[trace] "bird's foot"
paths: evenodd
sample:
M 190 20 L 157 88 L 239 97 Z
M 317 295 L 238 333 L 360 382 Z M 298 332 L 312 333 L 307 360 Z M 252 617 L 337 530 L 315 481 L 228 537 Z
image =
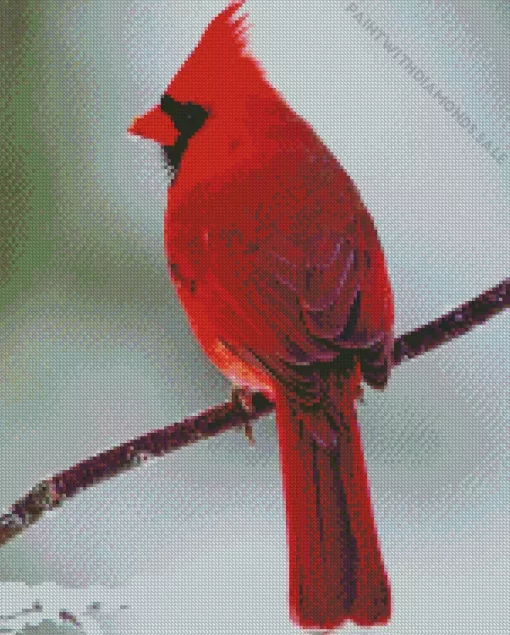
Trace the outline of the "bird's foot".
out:
M 240 386 L 234 385 L 232 388 L 232 403 L 234 408 L 239 407 L 249 416 L 253 415 L 255 410 L 253 403 L 253 394 L 249 387 L 245 386 Z M 251 446 L 254 445 L 255 441 L 253 437 L 253 429 L 252 424 L 248 422 L 244 426 L 244 432 Z

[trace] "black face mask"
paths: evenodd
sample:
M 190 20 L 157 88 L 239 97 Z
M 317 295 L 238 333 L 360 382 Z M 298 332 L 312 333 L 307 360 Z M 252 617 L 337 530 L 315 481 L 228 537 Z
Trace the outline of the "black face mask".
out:
M 179 133 L 177 140 L 172 146 L 162 146 L 167 164 L 173 173 L 174 179 L 180 164 L 182 155 L 186 148 L 189 140 L 203 125 L 208 117 L 208 113 L 204 108 L 197 104 L 190 102 L 182 103 L 177 101 L 170 96 L 165 94 L 161 99 L 161 110 L 171 118 L 173 124 Z

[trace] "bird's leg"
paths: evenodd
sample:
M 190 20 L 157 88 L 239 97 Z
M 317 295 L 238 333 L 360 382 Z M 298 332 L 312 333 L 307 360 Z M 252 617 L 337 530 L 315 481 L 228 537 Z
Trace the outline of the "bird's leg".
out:
M 362 386 L 360 384 L 357 389 L 357 391 L 355 397 L 360 403 L 364 403 L 364 390 Z
M 240 407 L 247 415 L 252 415 L 254 411 L 253 400 L 253 394 L 248 386 L 233 385 L 232 390 L 232 403 L 234 407 Z M 254 446 L 255 442 L 253 436 L 253 431 L 252 424 L 249 422 L 244 425 L 244 432 L 250 444 Z

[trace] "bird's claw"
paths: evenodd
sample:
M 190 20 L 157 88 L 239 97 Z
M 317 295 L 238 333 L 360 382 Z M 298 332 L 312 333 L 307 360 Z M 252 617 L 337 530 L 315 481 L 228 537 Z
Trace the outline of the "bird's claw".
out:
M 247 423 L 244 427 L 244 431 L 246 438 L 247 438 L 250 445 L 255 445 L 255 441 L 253 435 L 253 427 L 251 423 Z
M 255 410 L 253 403 L 253 392 L 246 386 L 233 386 L 232 391 L 232 403 L 235 408 L 239 407 L 249 416 L 253 415 Z M 249 422 L 244 425 L 244 433 L 251 446 L 255 444 L 255 441 L 253 435 L 253 429 L 252 424 Z

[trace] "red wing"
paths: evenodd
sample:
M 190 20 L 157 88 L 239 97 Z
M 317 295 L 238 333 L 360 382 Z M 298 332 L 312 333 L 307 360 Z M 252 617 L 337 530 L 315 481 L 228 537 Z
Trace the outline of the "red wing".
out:
M 352 240 L 344 235 L 332 235 L 327 238 L 319 237 L 315 245 L 311 245 L 305 259 L 298 263 L 272 250 L 273 262 L 272 267 L 275 280 L 295 293 L 300 309 L 301 322 L 309 335 L 335 344 L 343 342 L 346 346 L 360 343 L 355 341 L 356 324 L 359 318 L 360 295 L 363 273 L 359 265 L 359 248 L 353 246 Z
M 326 150 L 321 149 L 322 155 L 284 156 L 262 157 L 255 167 L 238 173 L 212 195 L 201 189 L 183 215 L 183 226 L 188 213 L 200 214 L 196 221 L 209 236 L 204 263 L 214 297 L 205 305 L 218 307 L 213 318 L 219 340 L 234 351 L 243 351 L 271 363 L 309 364 L 315 361 L 333 361 L 344 348 L 366 348 L 388 336 L 392 326 L 391 292 L 382 253 L 372 221 L 349 177 Z
M 390 368 L 389 359 L 392 343 L 393 303 L 383 255 L 369 215 L 363 210 L 367 232 L 356 235 L 357 221 L 347 224 L 343 233 L 315 239 L 304 257 L 291 257 L 287 244 L 279 250 L 269 249 L 259 256 L 245 283 L 246 297 L 250 298 L 250 310 L 271 332 L 271 337 L 250 340 L 247 330 L 243 336 L 246 346 L 239 349 L 241 358 L 248 353 L 257 357 L 276 377 L 288 377 L 289 366 L 337 360 L 341 364 L 349 364 L 351 357 L 343 353 L 341 349 L 365 349 L 357 353 L 365 380 L 373 387 L 382 387 L 386 384 Z M 293 377 L 293 383 L 299 382 L 299 377 Z
M 370 248 L 363 233 L 359 231 L 357 214 L 367 214 L 364 210 L 353 215 L 351 222 L 345 223 L 341 232 L 324 229 L 312 235 L 295 234 L 293 238 L 282 238 L 282 232 L 276 232 L 252 255 L 237 254 L 237 260 L 230 260 L 229 275 L 218 272 L 218 286 L 221 290 L 222 299 L 243 324 L 241 338 L 247 347 L 266 358 L 277 355 L 286 362 L 302 364 L 333 360 L 343 348 L 365 348 L 385 337 L 384 310 L 375 311 L 373 306 L 379 291 L 375 284 L 371 289 L 371 262 L 384 266 L 378 244 L 371 248 L 376 253 L 369 257 Z M 248 325 L 247 315 L 258 325 L 256 334 Z

